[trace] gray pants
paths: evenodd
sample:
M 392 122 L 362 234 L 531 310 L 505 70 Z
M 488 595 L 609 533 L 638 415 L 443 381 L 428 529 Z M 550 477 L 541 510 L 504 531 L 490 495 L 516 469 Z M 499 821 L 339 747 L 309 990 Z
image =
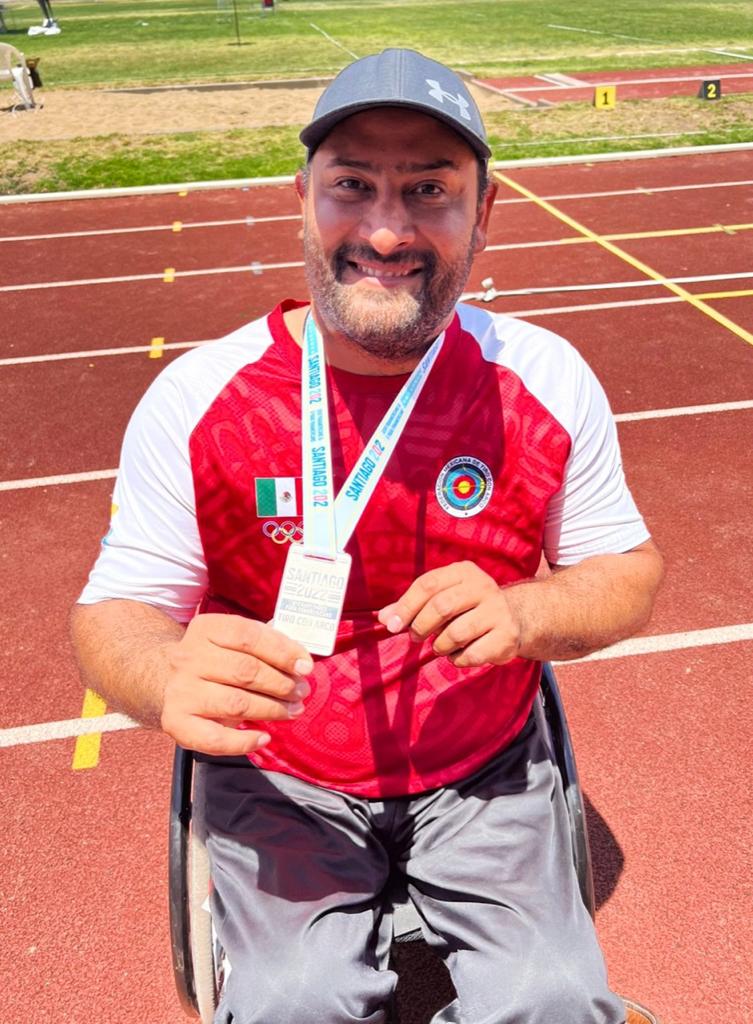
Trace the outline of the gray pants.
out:
M 387 967 L 392 921 L 383 894 L 394 869 L 402 874 L 422 922 L 425 938 L 446 960 L 458 997 L 434 1018 L 433 1024 L 618 1024 L 625 1021 L 624 1004 L 608 989 L 604 964 L 591 920 L 581 901 L 572 860 L 567 814 L 559 775 L 532 719 L 515 742 L 471 778 L 415 797 L 366 800 L 316 787 L 287 776 L 238 765 L 206 765 L 207 842 L 214 880 L 213 918 L 232 969 L 215 1020 L 217 1024 L 382 1024 L 397 978 Z

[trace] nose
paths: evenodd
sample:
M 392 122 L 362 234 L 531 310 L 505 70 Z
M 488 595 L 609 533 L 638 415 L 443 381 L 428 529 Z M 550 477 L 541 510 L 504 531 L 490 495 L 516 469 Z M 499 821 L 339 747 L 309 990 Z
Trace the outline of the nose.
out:
M 384 257 L 400 249 L 412 245 L 415 239 L 415 230 L 405 202 L 401 194 L 390 194 L 375 198 L 360 224 L 360 235 L 363 240 L 369 243 L 374 250 Z

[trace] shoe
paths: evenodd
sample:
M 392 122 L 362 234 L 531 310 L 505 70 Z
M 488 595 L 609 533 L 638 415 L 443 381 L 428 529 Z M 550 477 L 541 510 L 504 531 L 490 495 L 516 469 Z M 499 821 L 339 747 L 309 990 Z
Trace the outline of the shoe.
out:
M 53 36 L 57 35 L 61 33 L 61 29 L 55 21 L 50 24 L 45 26 L 42 33 L 46 36 Z
M 653 1013 L 643 1006 L 631 1000 L 623 999 L 626 1010 L 626 1024 L 659 1024 L 658 1020 Z

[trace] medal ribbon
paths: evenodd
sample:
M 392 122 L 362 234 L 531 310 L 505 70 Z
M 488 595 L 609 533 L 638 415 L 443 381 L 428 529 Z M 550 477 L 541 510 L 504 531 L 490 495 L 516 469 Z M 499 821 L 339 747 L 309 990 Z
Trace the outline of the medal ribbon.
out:
M 323 341 L 312 316 L 308 314 L 304 330 L 304 371 L 302 375 L 302 431 L 304 550 L 310 554 L 331 559 L 347 545 L 405 427 L 442 346 L 445 332 L 438 336 L 419 362 L 383 417 L 335 499 L 333 482 L 327 388 Z

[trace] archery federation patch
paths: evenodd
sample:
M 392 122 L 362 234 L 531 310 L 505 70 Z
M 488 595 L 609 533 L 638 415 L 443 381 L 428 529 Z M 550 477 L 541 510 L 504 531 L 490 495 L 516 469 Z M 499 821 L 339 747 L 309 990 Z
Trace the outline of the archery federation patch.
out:
M 437 479 L 435 493 L 440 506 L 449 514 L 455 517 L 464 518 L 480 513 L 486 506 L 491 498 L 493 489 L 493 481 L 491 471 L 483 462 L 468 456 L 453 458 L 443 467 Z

